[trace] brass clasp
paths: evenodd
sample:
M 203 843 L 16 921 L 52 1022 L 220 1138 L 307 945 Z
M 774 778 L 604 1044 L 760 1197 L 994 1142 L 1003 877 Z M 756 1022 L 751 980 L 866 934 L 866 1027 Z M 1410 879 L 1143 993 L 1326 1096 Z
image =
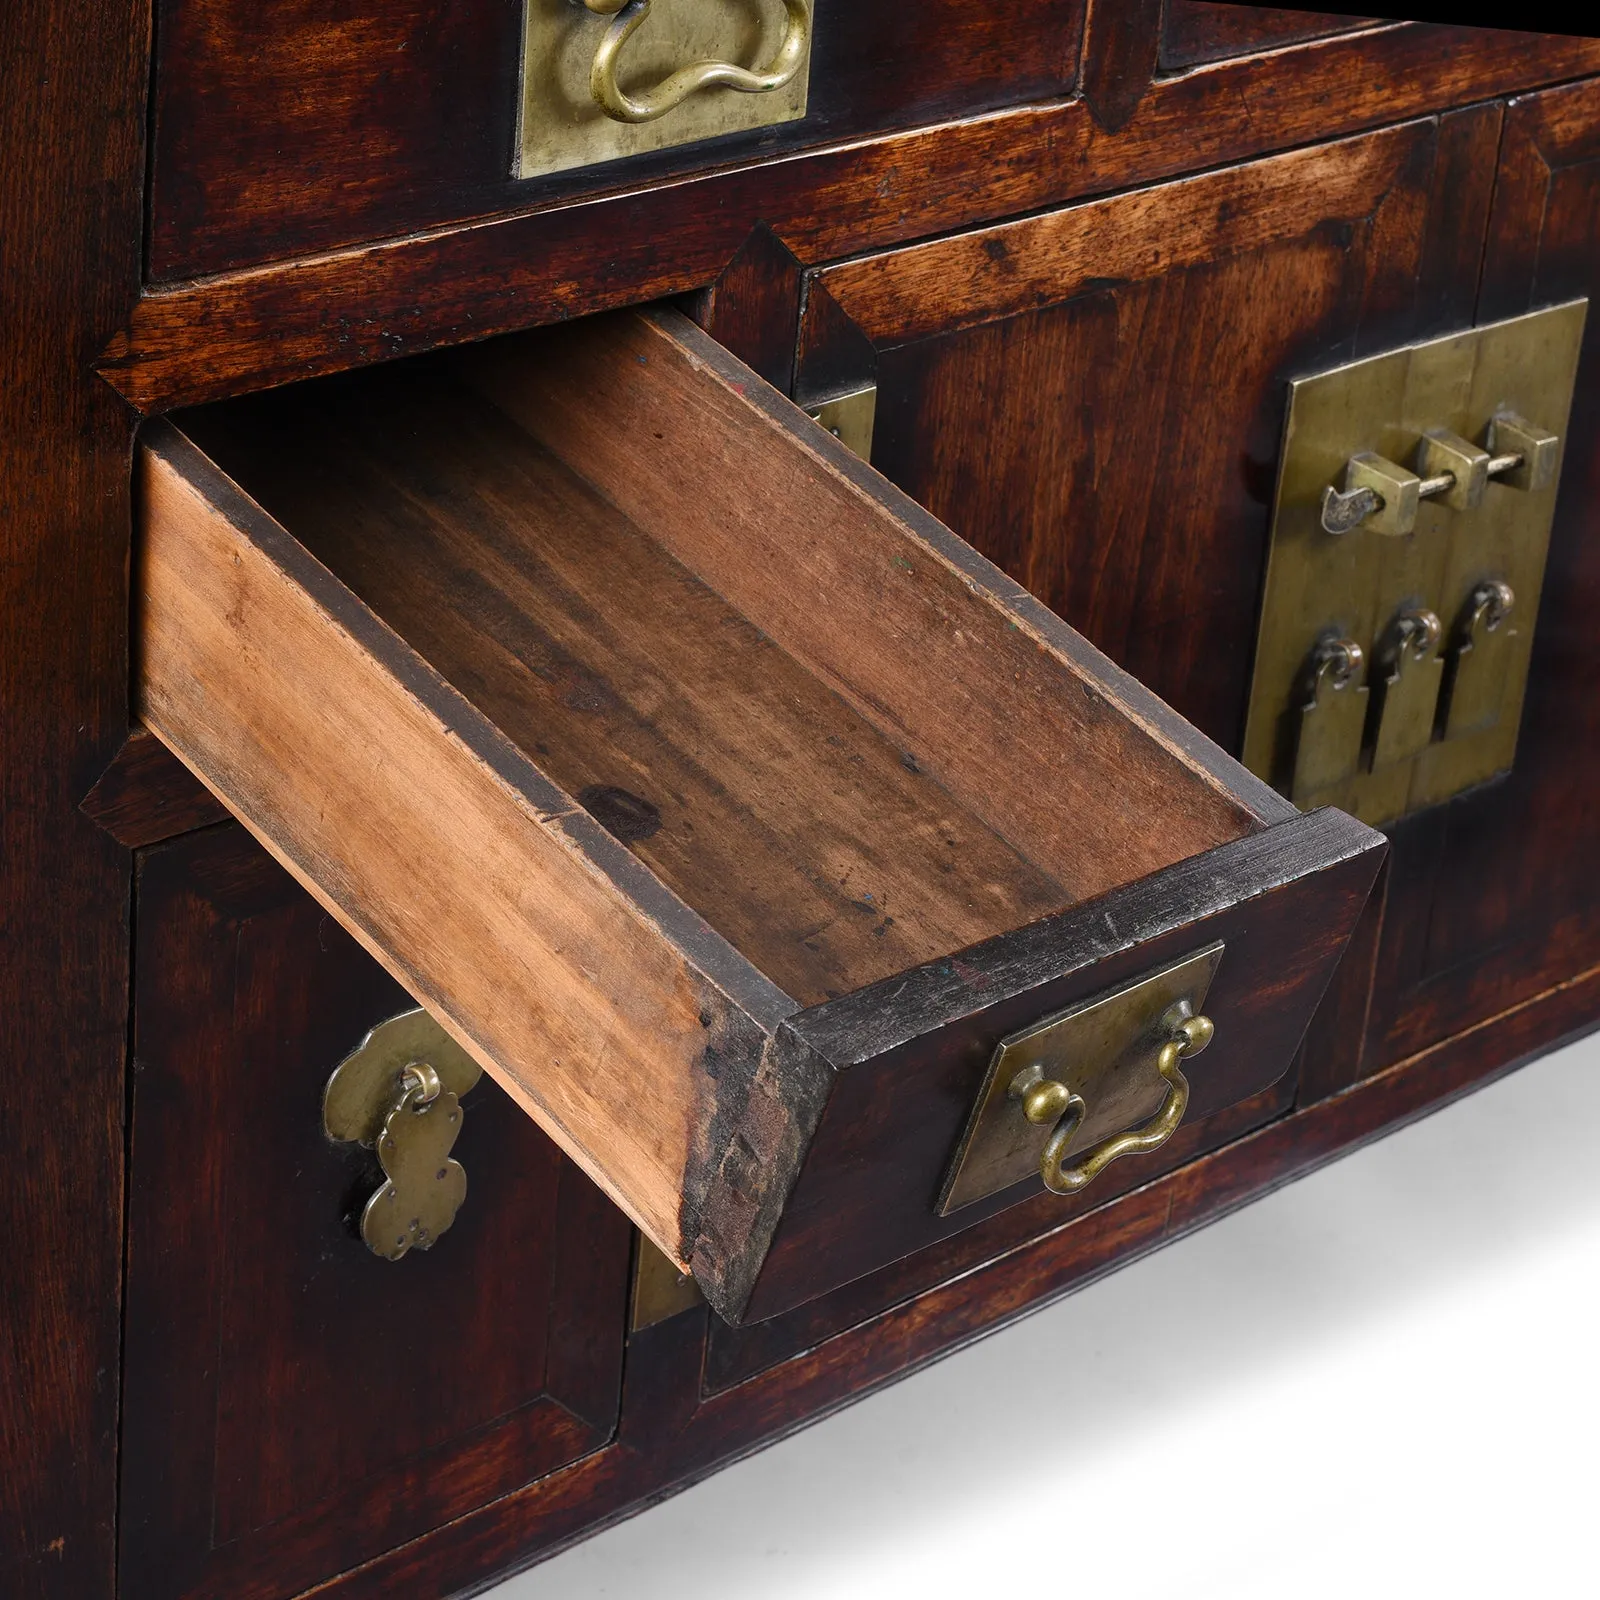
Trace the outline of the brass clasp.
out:
M 428 1250 L 452 1224 L 466 1194 L 466 1171 L 450 1154 L 463 1126 L 460 1098 L 477 1083 L 482 1069 L 421 1008 L 403 1013 L 375 1026 L 330 1076 L 323 1094 L 324 1131 L 335 1141 L 354 1142 L 373 1148 L 385 1178 L 362 1209 L 362 1237 L 374 1254 L 396 1261 L 413 1249 Z

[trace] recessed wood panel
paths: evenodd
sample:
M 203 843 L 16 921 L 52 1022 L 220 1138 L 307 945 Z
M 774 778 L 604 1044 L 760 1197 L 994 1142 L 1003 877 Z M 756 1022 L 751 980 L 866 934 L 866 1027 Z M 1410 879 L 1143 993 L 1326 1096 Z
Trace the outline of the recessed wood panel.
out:
M 799 354 L 801 389 L 836 362 L 863 359 L 826 320 L 831 303 L 863 337 L 879 383 L 873 463 L 1228 749 L 1239 747 L 1287 381 L 1468 316 L 1499 114 L 1491 109 L 1364 136 L 862 260 L 818 273 Z
M 329 1143 L 320 1125 L 323 1080 L 370 1026 L 414 1003 L 240 828 L 209 829 L 146 854 L 139 873 L 133 1160 L 131 1175 L 122 1534 L 125 1595 L 137 1600 L 279 1597 L 390 1548 L 600 1447 L 612 1433 L 618 1405 L 630 1230 L 623 1219 L 497 1087 L 485 1081 L 466 1098 L 458 1156 L 470 1185 L 455 1226 L 429 1251 L 391 1262 L 372 1255 L 357 1232 L 358 1211 L 381 1178 L 367 1151 Z

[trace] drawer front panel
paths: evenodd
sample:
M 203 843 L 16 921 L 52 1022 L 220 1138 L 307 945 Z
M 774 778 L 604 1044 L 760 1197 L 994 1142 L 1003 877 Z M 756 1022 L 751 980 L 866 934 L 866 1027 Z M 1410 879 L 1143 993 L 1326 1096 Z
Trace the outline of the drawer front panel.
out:
M 369 1151 L 330 1142 L 321 1129 L 323 1081 L 370 1026 L 408 1007 L 411 1001 L 238 827 L 194 834 L 141 857 L 137 903 L 135 1084 L 126 1345 L 122 1522 L 124 1594 L 132 1600 L 283 1596 L 388 1549 L 602 1446 L 617 1419 L 630 1233 L 624 1220 L 491 1082 L 469 1092 L 454 1155 L 466 1169 L 469 1191 L 453 1226 L 431 1249 L 390 1262 L 370 1252 L 357 1231 L 360 1210 L 381 1179 Z
M 212 272 L 684 171 L 769 156 L 773 151 L 1064 95 L 1076 74 L 1084 0 L 1024 0 L 999 8 L 936 0 L 916 6 L 816 0 L 807 115 L 798 121 L 545 179 L 514 181 L 523 13 L 518 0 L 359 0 L 331 11 L 322 0 L 293 0 L 264 9 L 248 0 L 165 0 L 158 22 L 149 272 L 157 280 Z M 656 0 L 663 16 L 699 5 L 725 10 L 728 0 Z M 732 11 L 778 10 L 780 0 L 738 0 Z
M 1289 1066 L 1369 893 L 1380 855 L 1368 831 L 1335 810 L 1306 816 L 1302 824 L 1219 850 L 1005 942 L 1005 949 L 965 951 L 943 970 L 877 986 L 830 1009 L 874 1013 L 872 1022 L 830 1023 L 827 1006 L 792 1024 L 837 1060 L 846 1054 L 829 1036 L 837 1028 L 854 1040 L 882 1033 L 879 1050 L 841 1071 L 778 1229 L 749 1313 L 754 1321 L 786 1311 L 815 1293 L 814 1261 L 825 1258 L 839 1282 L 935 1244 L 1023 1202 L 1034 1232 L 1051 1208 L 1059 1220 L 1092 1208 L 1121 1184 L 1146 1179 L 1199 1152 L 1192 1139 L 1115 1163 L 1078 1196 L 1043 1196 L 1039 1172 L 942 1217 L 935 1207 L 966 1117 L 999 1041 L 1075 1004 L 1221 942 L 1221 961 L 1203 1005 L 1217 1032 L 1209 1047 L 1184 1067 L 1191 1095 L 1185 1121 L 1202 1130 L 1207 1120 L 1269 1091 Z M 899 1014 L 916 1019 L 904 1041 L 893 1037 Z M 1323 864 L 1315 875 L 1301 876 L 1299 861 L 1308 858 Z M 936 1003 L 918 993 L 919 981 L 941 992 Z

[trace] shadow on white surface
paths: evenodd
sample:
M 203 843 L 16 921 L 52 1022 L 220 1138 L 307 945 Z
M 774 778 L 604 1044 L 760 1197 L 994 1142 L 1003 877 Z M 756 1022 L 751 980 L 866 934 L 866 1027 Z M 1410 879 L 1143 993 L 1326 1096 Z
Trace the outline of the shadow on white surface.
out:
M 1592 1381 L 1600 1320 L 1600 1159 L 1595 1132 L 1600 1036 L 1594 1036 L 1237 1213 L 491 1591 L 495 1600 L 582 1600 L 625 1595 L 670 1600 L 996 1597 L 1032 1590 L 1138 1596 L 1600 1595 L 1592 1548 L 1600 1387 Z

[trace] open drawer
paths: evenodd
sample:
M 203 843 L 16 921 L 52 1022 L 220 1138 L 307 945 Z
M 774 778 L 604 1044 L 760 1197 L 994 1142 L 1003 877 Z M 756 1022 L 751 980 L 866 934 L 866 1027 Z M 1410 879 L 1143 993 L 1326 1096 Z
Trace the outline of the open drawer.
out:
M 1085 1001 L 1204 953 L 1215 1044 L 1188 1072 L 1191 1121 L 1259 1092 L 1286 1071 L 1375 875 L 1383 839 L 1335 810 L 1301 816 L 682 317 L 628 312 L 221 405 L 148 430 L 142 451 L 136 671 L 147 722 L 733 1321 L 779 1312 L 1039 1191 L 1039 1144 L 1065 1134 L 1074 1154 L 1172 1107 L 1147 1017 L 1104 1058 L 1121 1061 L 1075 1124 L 1029 1122 L 1004 1092 L 983 1113 L 1015 1149 L 956 1207 L 949 1190 L 1001 1042 Z

